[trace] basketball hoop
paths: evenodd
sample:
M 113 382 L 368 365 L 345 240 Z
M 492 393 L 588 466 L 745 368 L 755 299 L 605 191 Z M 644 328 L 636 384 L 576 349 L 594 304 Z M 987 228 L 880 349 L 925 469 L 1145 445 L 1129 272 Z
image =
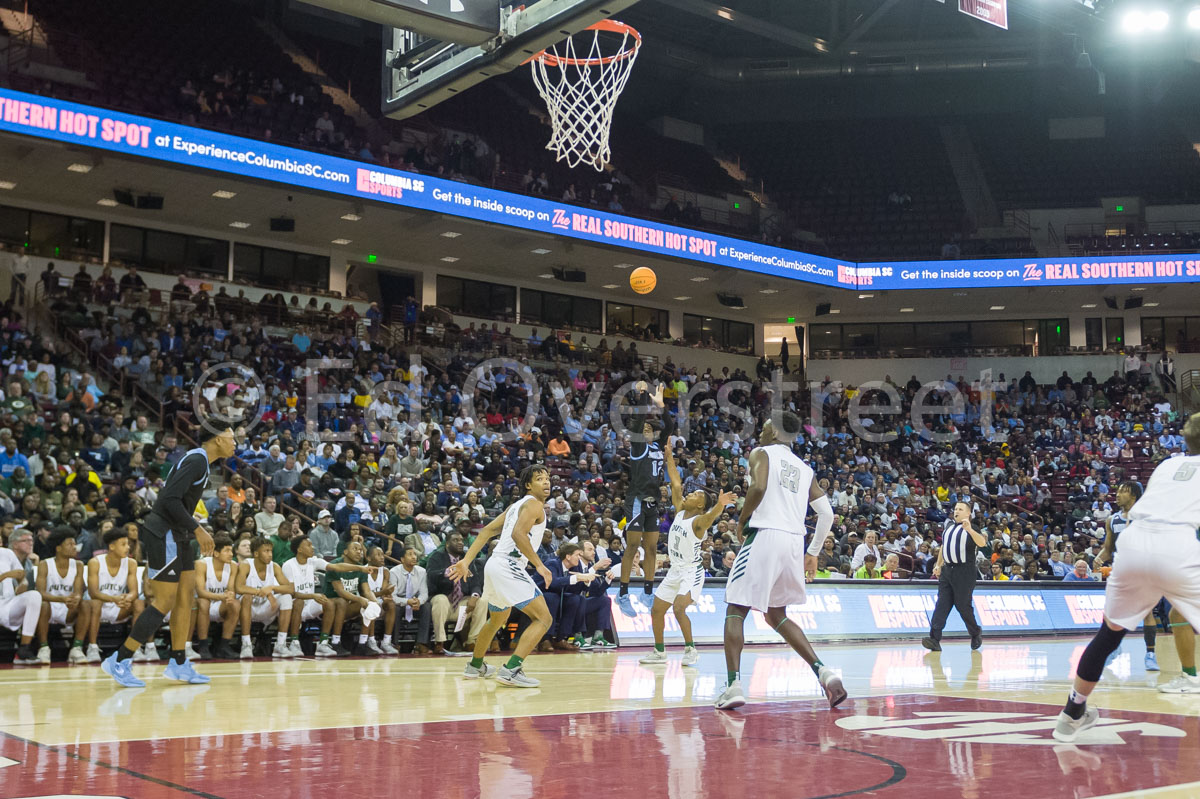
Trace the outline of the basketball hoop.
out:
M 572 36 L 530 58 L 534 81 L 549 110 L 552 134 L 546 148 L 556 153 L 556 160 L 565 160 L 572 169 L 585 162 L 601 172 L 611 159 L 609 137 L 615 105 L 625 85 L 641 44 L 641 36 L 633 27 L 613 20 L 602 20 L 577 35 L 584 41 L 591 34 L 586 55 L 581 55 L 583 42 L 578 51 Z

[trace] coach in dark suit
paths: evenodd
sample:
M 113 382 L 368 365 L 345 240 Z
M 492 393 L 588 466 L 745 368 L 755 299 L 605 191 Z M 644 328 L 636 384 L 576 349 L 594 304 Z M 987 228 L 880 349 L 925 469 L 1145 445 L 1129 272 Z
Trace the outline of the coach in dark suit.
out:
M 552 577 L 550 584 L 541 586 L 545 592 L 547 604 L 555 621 L 550 631 L 551 647 L 566 651 L 578 651 L 578 645 L 571 642 L 572 637 L 583 630 L 584 618 L 584 589 L 595 578 L 595 574 L 585 574 L 571 571 L 579 564 L 581 547 L 573 543 L 564 543 L 557 551 L 557 556 L 542 560 Z M 535 582 L 540 582 L 541 578 L 535 575 Z
M 977 548 L 987 547 L 986 537 L 972 527 L 970 520 L 971 509 L 967 502 L 959 502 L 954 505 L 953 522 L 947 521 L 933 574 L 938 580 L 938 597 L 932 617 L 929 636 L 922 639 L 923 646 L 932 651 L 941 651 L 940 640 L 952 606 L 959 612 L 971 637 L 971 649 L 979 649 L 982 644 L 982 632 L 974 613 L 972 599 L 978 573 L 975 564 Z

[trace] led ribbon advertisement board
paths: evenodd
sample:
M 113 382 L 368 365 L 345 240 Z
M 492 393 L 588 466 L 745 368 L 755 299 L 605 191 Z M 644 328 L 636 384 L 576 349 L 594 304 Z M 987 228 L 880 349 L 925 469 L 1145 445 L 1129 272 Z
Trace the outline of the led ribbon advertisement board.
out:
M 838 286 L 839 270 L 845 262 L 663 224 L 383 167 L 279 145 L 43 97 L 0 89 L 0 130 L 71 143 L 178 164 L 382 202 L 694 261 L 834 286 Z
M 937 595 L 936 583 L 823 583 L 809 584 L 807 603 L 788 607 L 788 615 L 813 639 L 840 639 L 873 638 L 892 636 L 919 638 L 927 634 Z M 1103 622 L 1104 584 L 1070 584 L 1070 589 L 1034 584 L 1007 589 L 990 587 L 982 581 L 972 595 L 976 616 L 985 633 L 1023 634 L 1034 633 L 1092 632 Z M 721 642 L 726 612 L 723 582 L 712 580 L 706 584 L 699 599 L 688 610 L 696 642 Z M 621 645 L 653 644 L 649 606 L 642 596 L 630 593 L 638 616 L 628 618 L 613 605 L 613 616 Z M 779 643 L 781 639 L 758 611 L 752 613 L 744 628 L 747 642 Z M 966 636 L 965 626 L 956 612 L 951 614 L 945 629 L 947 636 Z M 667 617 L 667 641 L 678 636 L 678 624 L 670 613 Z
M 359 162 L 304 150 L 28 94 L 0 89 L 0 130 L 194 167 L 478 220 L 686 260 L 842 288 L 915 289 L 1168 283 L 1200 280 L 1200 255 L 1149 255 L 1080 259 L 1023 259 L 908 262 L 857 264 L 679 227 Z

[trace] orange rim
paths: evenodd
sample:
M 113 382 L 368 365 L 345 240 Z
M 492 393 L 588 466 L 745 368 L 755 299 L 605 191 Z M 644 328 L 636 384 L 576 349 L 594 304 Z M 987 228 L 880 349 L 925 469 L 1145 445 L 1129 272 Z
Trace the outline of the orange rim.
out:
M 630 58 L 634 56 L 641 45 L 642 40 L 639 32 L 630 25 L 611 19 L 604 19 L 584 29 L 588 31 L 601 31 L 627 35 L 633 38 L 633 45 L 614 55 L 597 58 L 570 58 L 553 55 L 544 50 L 528 59 L 526 63 L 533 61 L 539 61 L 549 66 L 599 66 Z

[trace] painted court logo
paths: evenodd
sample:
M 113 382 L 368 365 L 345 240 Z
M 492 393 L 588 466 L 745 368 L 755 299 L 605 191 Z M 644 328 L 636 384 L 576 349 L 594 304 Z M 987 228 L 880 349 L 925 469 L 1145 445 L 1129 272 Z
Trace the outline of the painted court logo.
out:
M 987 744 L 1058 745 L 1051 735 L 1058 716 L 1030 713 L 958 712 L 916 712 L 909 717 L 858 715 L 839 718 L 836 723 L 839 728 L 875 735 L 913 740 L 952 741 Z M 1075 745 L 1123 745 L 1135 733 L 1146 737 L 1185 738 L 1187 733 L 1178 728 L 1156 723 L 1124 720 L 1119 718 L 1101 717 L 1094 727 L 1081 733 Z

